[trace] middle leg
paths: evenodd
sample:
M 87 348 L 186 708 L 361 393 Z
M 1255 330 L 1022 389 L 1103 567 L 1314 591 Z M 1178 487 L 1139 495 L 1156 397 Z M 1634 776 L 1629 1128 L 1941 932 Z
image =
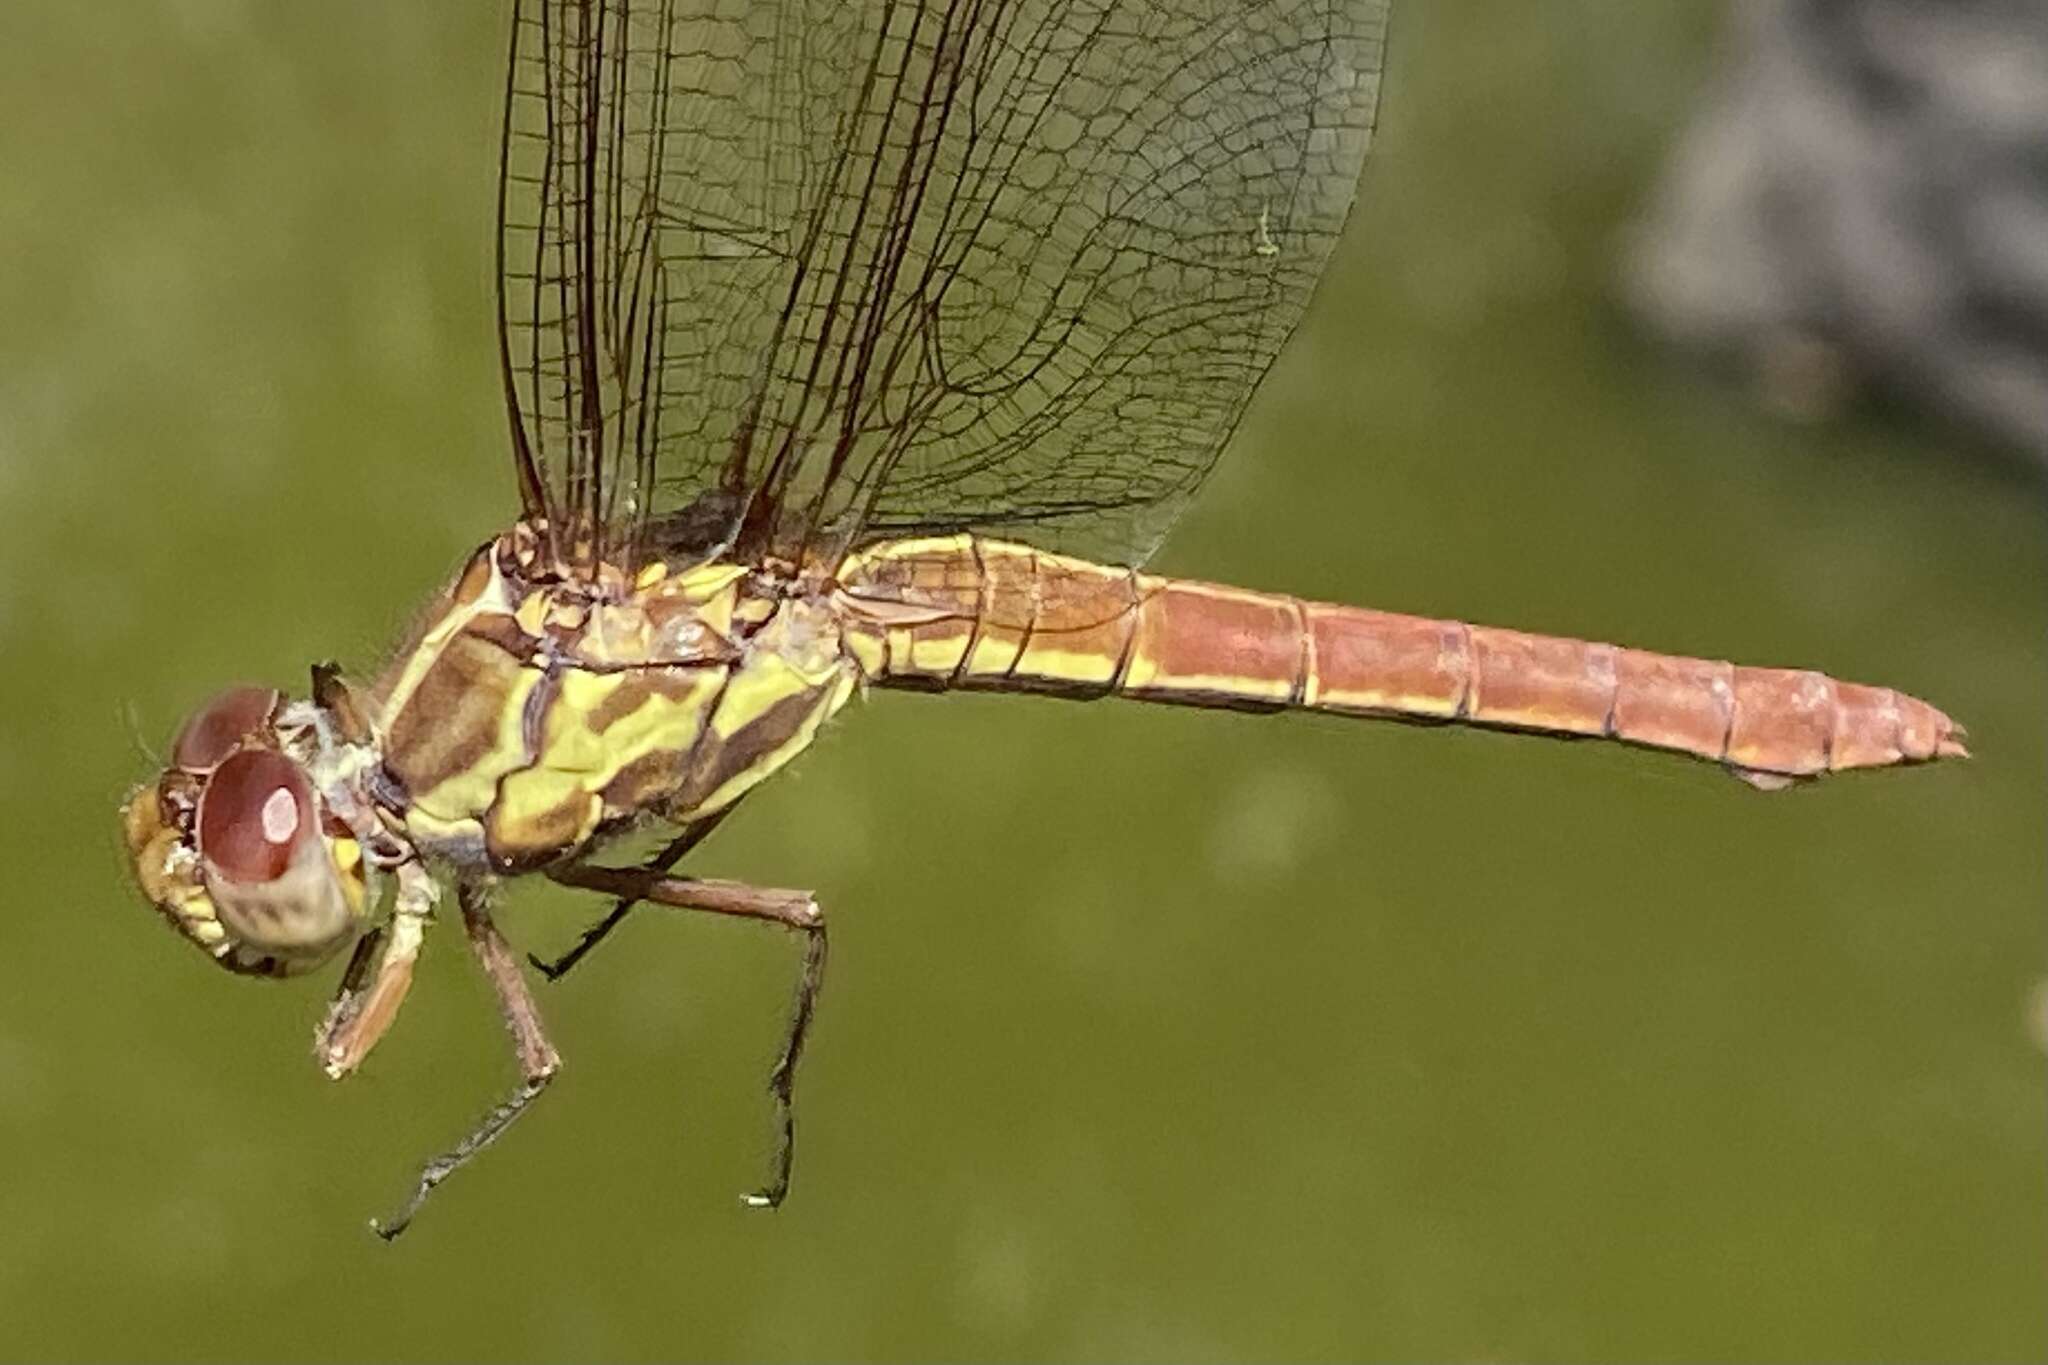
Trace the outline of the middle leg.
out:
M 550 961 L 529 952 L 528 961 L 550 982 L 560 979 L 611 933 L 639 901 L 639 897 L 622 894 L 602 919 L 584 930 L 577 943 L 560 956 Z M 666 872 L 714 830 L 736 806 L 728 806 L 713 814 L 686 826 L 647 866 L 655 871 Z

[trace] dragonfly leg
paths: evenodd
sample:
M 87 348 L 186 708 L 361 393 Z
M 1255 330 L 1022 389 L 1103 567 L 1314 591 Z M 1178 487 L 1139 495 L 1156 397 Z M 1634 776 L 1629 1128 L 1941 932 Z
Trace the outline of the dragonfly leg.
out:
M 340 1079 L 354 1072 L 392 1024 L 410 988 L 414 966 L 424 940 L 424 930 L 439 895 L 430 876 L 415 862 L 398 869 L 400 887 L 391 925 L 373 931 L 360 940 L 315 1039 L 315 1055 L 330 1078 Z
M 315 1056 L 324 1064 L 332 1052 L 337 1037 L 360 1013 L 364 997 L 366 979 L 388 932 L 385 927 L 377 927 L 358 940 L 343 976 L 330 1002 L 328 1010 L 315 1034 Z
M 513 1042 L 521 1074 L 520 1084 L 506 1099 L 491 1109 L 468 1135 L 450 1149 L 423 1165 L 412 1193 L 394 1217 L 370 1222 L 373 1232 L 388 1242 L 402 1233 L 437 1186 L 499 1138 L 542 1092 L 560 1069 L 560 1057 L 546 1035 L 539 1013 L 520 971 L 518 959 L 490 919 L 481 888 L 466 884 L 457 888 L 469 946 L 497 992 L 506 1028 Z
M 622 894 L 604 917 L 584 930 L 577 943 L 560 956 L 550 961 L 529 952 L 528 960 L 550 983 L 562 977 L 614 930 L 638 901 L 637 897 Z M 713 831 L 734 807 L 728 806 L 715 814 L 687 825 L 647 866 L 664 873 Z
M 776 923 L 805 934 L 804 958 L 782 1052 L 770 1076 L 769 1089 L 777 1107 L 778 1139 L 769 1179 L 762 1189 L 742 1197 L 752 1207 L 777 1207 L 785 1197 L 790 1184 L 794 1147 L 793 1080 L 811 1024 L 826 965 L 828 941 L 824 913 L 810 892 L 778 888 L 760 888 L 729 881 L 669 876 L 661 866 L 627 869 L 574 865 L 549 873 L 556 881 L 636 901 L 646 901 L 675 908 L 746 917 Z

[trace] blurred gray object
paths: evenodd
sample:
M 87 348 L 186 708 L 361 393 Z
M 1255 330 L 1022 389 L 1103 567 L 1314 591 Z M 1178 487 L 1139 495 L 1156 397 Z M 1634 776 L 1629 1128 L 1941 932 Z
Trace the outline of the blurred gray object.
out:
M 2048 462 L 2048 0 L 1738 0 L 1732 10 L 1725 64 L 1680 144 L 1626 258 L 1625 284 L 1633 306 L 1661 332 L 1747 367 L 1773 404 L 1801 416 L 1822 416 L 1855 389 L 1872 389 L 1951 414 Z

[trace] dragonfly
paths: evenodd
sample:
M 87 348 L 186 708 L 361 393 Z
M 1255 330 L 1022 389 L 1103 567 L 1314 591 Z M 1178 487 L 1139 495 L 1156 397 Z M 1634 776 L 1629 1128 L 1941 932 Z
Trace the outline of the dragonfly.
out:
M 778 1206 L 791 1186 L 795 1076 L 826 970 L 827 918 L 812 892 L 680 874 L 682 859 L 865 689 L 1008 692 L 1268 712 L 1305 711 L 1611 740 L 1705 760 L 1766 791 L 1837 772 L 1964 756 L 1963 730 L 1933 706 L 1888 688 L 1155 576 L 1140 567 L 1201 484 L 1310 300 L 1356 196 L 1374 125 L 1389 22 L 1384 0 L 515 0 L 509 19 L 497 193 L 497 337 L 517 519 L 461 562 L 374 676 L 316 663 L 304 698 L 256 684 L 228 688 L 187 719 L 157 780 L 131 793 L 121 817 L 141 891 L 178 932 L 229 973 L 287 979 L 349 953 L 315 1040 L 317 1063 L 337 1080 L 357 1071 L 401 1011 L 429 925 L 451 891 L 469 948 L 501 1003 L 521 1081 L 457 1143 L 425 1164 L 380 1236 L 398 1236 L 441 1182 L 501 1137 L 560 1069 L 522 963 L 491 919 L 493 888 L 534 874 L 611 901 L 567 956 L 532 966 L 559 976 L 640 904 L 758 920 L 799 936 L 803 960 L 771 1089 L 777 1137 L 757 1206 Z M 669 833 L 646 862 L 600 860 L 621 835 Z

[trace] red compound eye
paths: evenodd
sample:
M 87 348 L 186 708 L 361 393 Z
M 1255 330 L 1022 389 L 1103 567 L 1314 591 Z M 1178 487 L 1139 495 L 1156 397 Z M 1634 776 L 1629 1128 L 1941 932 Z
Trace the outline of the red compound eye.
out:
M 241 743 L 269 718 L 280 699 L 276 690 L 243 684 L 218 694 L 187 721 L 174 744 L 172 758 L 175 767 L 202 774 L 216 768 Z
M 268 749 L 243 749 L 224 760 L 208 782 L 200 802 L 198 817 L 198 850 L 214 871 L 236 883 L 259 884 L 273 881 L 288 871 L 300 839 L 317 837 L 311 788 L 300 768 L 281 754 Z

